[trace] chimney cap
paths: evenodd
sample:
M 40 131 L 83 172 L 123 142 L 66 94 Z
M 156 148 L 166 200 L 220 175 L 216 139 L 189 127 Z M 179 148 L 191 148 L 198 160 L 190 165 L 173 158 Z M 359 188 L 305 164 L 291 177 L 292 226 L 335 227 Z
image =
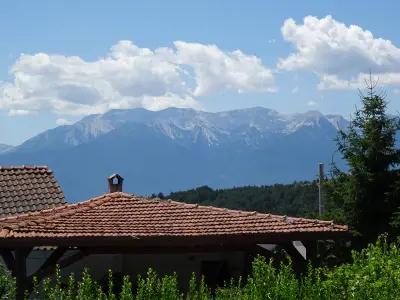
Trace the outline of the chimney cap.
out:
M 115 178 L 116 178 L 123 181 L 124 179 L 122 176 L 117 173 L 115 173 L 111 175 L 107 178 L 110 180 L 111 178 L 111 180 Z
M 109 191 L 109 193 L 118 192 L 122 192 L 122 189 L 123 177 L 116 173 L 117 174 L 113 174 L 108 177 Z

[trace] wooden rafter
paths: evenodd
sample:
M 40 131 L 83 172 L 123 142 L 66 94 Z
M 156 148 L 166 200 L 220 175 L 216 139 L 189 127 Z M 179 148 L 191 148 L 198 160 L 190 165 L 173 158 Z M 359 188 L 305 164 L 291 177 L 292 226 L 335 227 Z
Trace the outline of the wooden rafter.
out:
M 59 260 L 65 253 L 67 249 L 65 248 L 60 248 L 55 250 L 45 263 L 40 267 L 38 271 L 31 275 L 27 279 L 27 291 L 31 291 L 33 287 L 33 278 L 35 277 L 37 280 L 39 282 L 46 277 L 50 275 L 54 272 L 57 265 L 61 268 L 64 268 L 80 260 L 84 257 L 87 256 L 87 252 L 80 251 L 64 258 L 65 259 Z
M 67 250 L 68 249 L 63 247 L 59 247 L 52 252 L 52 253 L 40 267 L 32 276 L 37 276 L 43 272 L 50 268 L 54 269 L 59 259 L 64 255 Z
M 305 272 L 307 268 L 307 261 L 299 252 L 295 247 L 292 242 L 288 243 L 284 243 L 280 245 L 286 252 L 290 257 L 292 261 L 292 265 L 295 271 L 300 274 Z

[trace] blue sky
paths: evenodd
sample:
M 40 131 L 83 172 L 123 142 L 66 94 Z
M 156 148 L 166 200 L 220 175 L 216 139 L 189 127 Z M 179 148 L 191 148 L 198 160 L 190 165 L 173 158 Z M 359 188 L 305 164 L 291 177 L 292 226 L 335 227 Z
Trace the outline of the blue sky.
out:
M 390 111 L 394 113 L 400 110 L 400 23 L 398 15 L 400 5 L 398 1 L 262 1 L 26 1 L 2 1 L 0 5 L 0 36 L 2 41 L 0 49 L 0 142 L 15 145 L 44 130 L 76 121 L 88 114 L 114 108 L 144 107 L 150 109 L 160 109 L 171 106 L 190 107 L 213 111 L 259 106 L 263 106 L 287 113 L 315 110 L 348 116 L 359 102 L 357 90 L 368 70 L 374 71 L 387 91 Z

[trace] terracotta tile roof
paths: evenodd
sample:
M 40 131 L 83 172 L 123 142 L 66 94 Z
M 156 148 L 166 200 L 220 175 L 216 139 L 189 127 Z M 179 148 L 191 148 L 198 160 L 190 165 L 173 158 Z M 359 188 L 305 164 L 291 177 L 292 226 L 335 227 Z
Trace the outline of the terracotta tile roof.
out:
M 120 192 L 106 194 L 81 203 L 67 205 L 39 212 L 0 219 L 0 240 L 6 238 L 16 239 L 23 238 L 65 238 L 88 237 L 127 237 L 139 239 L 146 237 L 189 237 L 221 236 L 287 233 L 340 233 L 347 232 L 347 226 L 336 225 L 332 222 L 282 216 L 259 213 L 225 209 L 208 206 L 203 206 L 153 198 L 146 198 Z
M 65 200 L 63 192 L 55 179 L 51 170 L 44 166 L 21 166 L 17 167 L 0 167 L 0 217 L 8 216 L 23 213 L 51 208 L 65 204 Z

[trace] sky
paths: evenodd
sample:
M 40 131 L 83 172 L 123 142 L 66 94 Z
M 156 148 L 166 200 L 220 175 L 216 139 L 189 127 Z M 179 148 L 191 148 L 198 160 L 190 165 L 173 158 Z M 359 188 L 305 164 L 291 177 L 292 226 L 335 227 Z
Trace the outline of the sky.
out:
M 359 104 L 358 89 L 363 87 L 365 79 L 371 71 L 382 88 L 386 90 L 389 113 L 400 112 L 400 21 L 398 16 L 400 1 L 166 1 L 4 1 L 0 2 L 0 143 L 16 145 L 43 131 L 57 126 L 70 124 L 89 114 L 102 113 L 108 110 L 141 107 L 152 110 L 164 109 L 168 107 L 185 107 L 211 111 L 219 111 L 258 106 L 263 106 L 284 113 L 292 113 L 318 110 L 327 114 L 340 114 L 348 118 Z

